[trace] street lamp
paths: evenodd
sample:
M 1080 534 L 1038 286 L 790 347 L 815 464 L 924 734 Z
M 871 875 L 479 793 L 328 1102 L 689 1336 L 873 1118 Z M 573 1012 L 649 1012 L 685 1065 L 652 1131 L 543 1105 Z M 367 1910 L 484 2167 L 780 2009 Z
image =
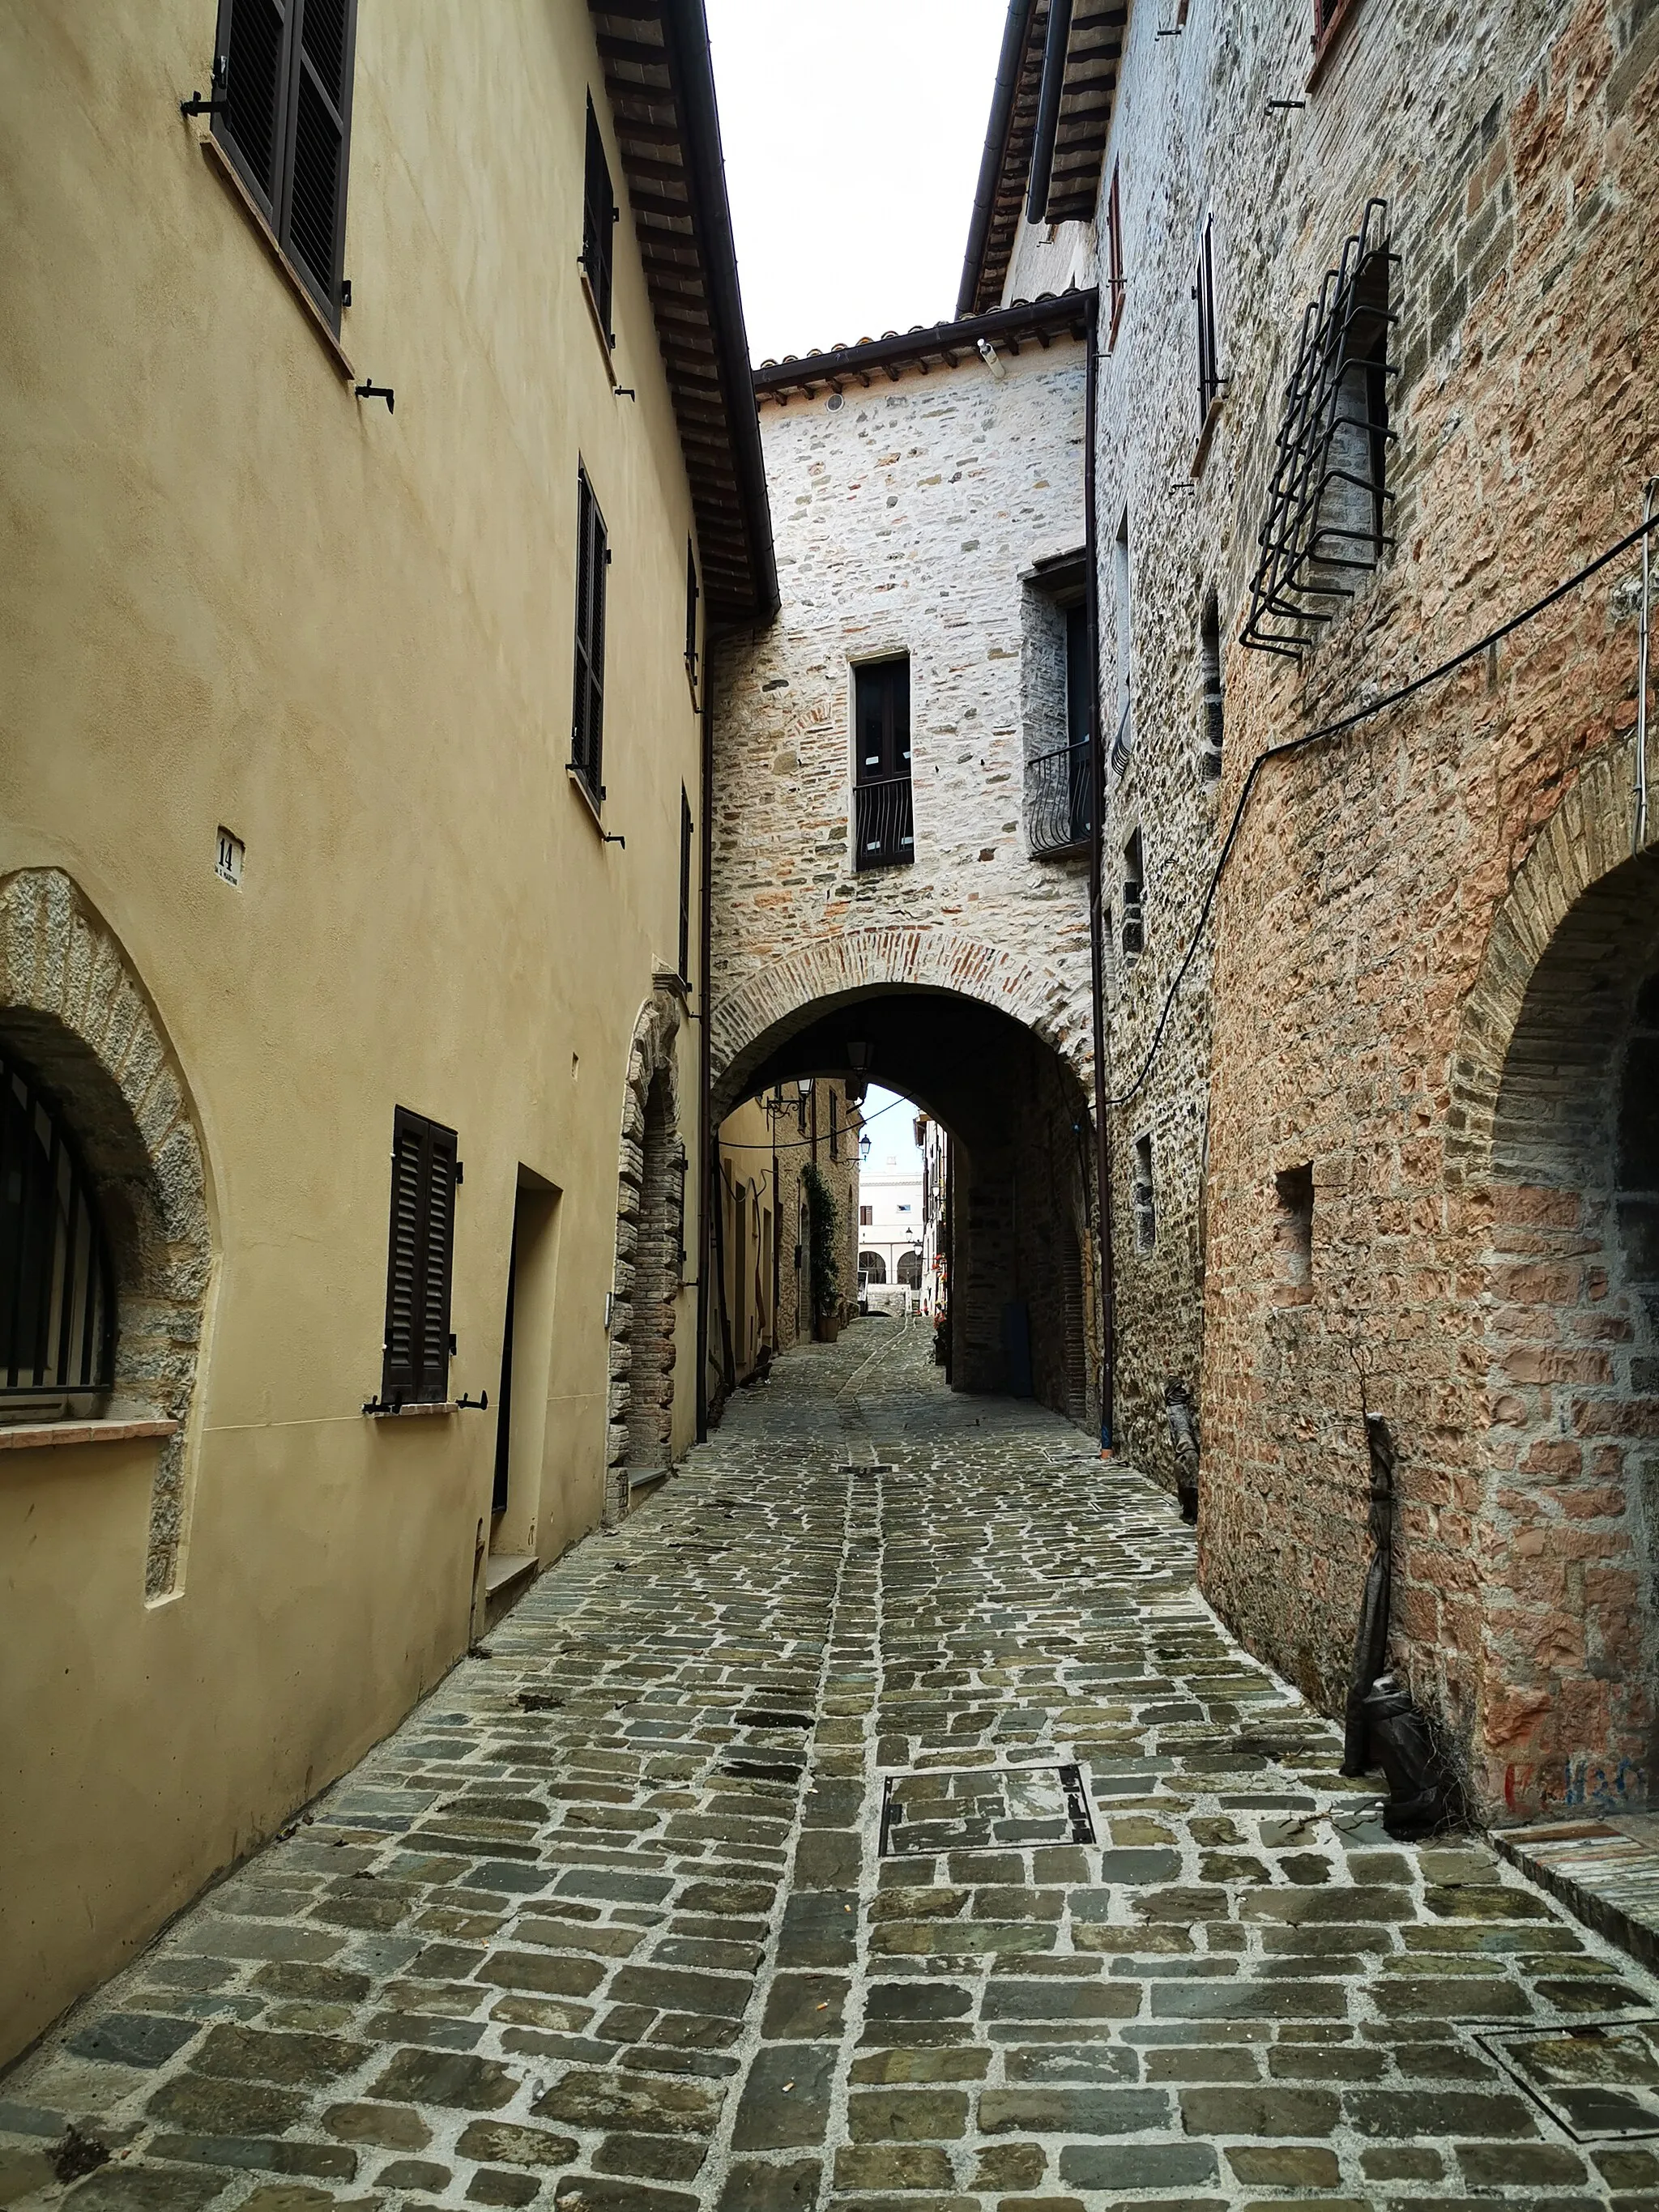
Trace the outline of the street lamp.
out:
M 866 1129 L 860 1136 L 859 1148 L 861 1163 L 866 1163 L 872 1149 L 872 1140 Z

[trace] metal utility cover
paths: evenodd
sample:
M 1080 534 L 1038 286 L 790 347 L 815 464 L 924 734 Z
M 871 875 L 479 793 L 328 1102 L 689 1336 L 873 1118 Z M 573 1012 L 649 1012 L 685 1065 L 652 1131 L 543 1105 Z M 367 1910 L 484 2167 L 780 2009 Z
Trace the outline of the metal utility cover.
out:
M 941 1770 L 889 1777 L 884 1784 L 880 1852 L 884 1856 L 1094 1842 L 1097 1838 L 1091 1808 L 1079 1765 L 1009 1769 Z
M 1559 2125 L 1581 2142 L 1595 2142 L 1659 2135 L 1659 2015 L 1625 2016 L 1607 2021 L 1500 2033 L 1484 2033 L 1478 2039 Z

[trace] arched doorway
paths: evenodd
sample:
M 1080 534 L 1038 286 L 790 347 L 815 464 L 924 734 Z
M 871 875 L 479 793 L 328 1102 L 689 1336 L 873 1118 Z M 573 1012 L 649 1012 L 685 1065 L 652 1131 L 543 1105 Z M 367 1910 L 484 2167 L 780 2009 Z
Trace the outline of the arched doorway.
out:
M 886 1262 L 881 1253 L 872 1250 L 861 1250 L 857 1256 L 860 1273 L 869 1285 L 884 1285 L 887 1279 Z
M 921 1277 L 921 1256 L 919 1251 L 907 1251 L 898 1257 L 896 1271 L 896 1279 L 901 1285 L 914 1291 L 920 1287 Z
M 1653 1776 L 1659 1652 L 1659 852 L 1614 866 L 1569 904 L 1529 976 L 1504 1055 L 1491 1125 L 1492 1232 L 1487 1256 L 1488 1515 L 1494 1586 L 1486 1595 L 1486 1738 L 1509 1803 L 1525 1808 L 1635 1809 L 1648 1802 Z

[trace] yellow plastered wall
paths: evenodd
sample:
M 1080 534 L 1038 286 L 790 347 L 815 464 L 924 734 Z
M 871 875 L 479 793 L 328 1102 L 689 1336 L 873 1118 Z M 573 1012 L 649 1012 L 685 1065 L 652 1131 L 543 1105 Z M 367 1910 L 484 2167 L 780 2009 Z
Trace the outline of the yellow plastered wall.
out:
M 558 1195 L 538 1494 L 511 1532 L 550 1559 L 599 1517 L 603 1487 L 620 1139 L 629 1045 L 656 971 L 677 964 L 680 787 L 699 808 L 699 725 L 682 657 L 690 496 L 631 223 L 617 229 L 617 393 L 578 278 L 586 94 L 611 132 L 588 11 L 580 0 L 360 0 L 345 266 L 355 292 L 341 341 L 357 374 L 396 389 L 396 412 L 358 399 L 177 103 L 210 81 L 216 0 L 81 0 L 71 9 L 0 0 L 0 868 L 62 869 L 117 935 L 183 1071 L 207 1164 L 215 1265 L 187 1474 L 189 1531 L 178 1589 L 149 1605 L 143 1587 L 151 1443 L 0 1452 L 0 2057 L 16 2049 L 395 1722 L 466 1647 L 480 1530 L 488 1541 L 494 1411 L 386 1423 L 361 1413 L 380 1383 L 393 1108 L 402 1103 L 459 1132 L 452 1395 L 497 1395 L 510 1227 L 520 1167 Z M 577 457 L 602 503 L 611 544 L 605 768 L 609 846 L 568 779 Z M 676 1449 L 691 1438 L 695 1292 L 680 1298 Z M 699 1158 L 694 1025 L 678 1042 L 681 1137 Z M 218 826 L 246 843 L 240 890 L 215 877 Z

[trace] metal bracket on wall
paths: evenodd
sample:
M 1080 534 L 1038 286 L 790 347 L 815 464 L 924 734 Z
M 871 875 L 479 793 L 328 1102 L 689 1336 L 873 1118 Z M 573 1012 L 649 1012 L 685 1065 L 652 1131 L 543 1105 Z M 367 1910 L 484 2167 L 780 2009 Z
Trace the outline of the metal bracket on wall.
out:
M 190 97 L 179 103 L 179 113 L 185 118 L 216 114 L 226 110 L 229 104 L 225 96 L 228 75 L 227 58 L 222 54 L 215 57 L 211 73 L 212 94 L 205 97 L 193 90 Z
M 464 1395 L 454 1401 L 458 1409 L 468 1409 L 488 1410 L 489 1405 L 488 1391 L 484 1389 L 476 1400 Z
M 367 380 L 354 386 L 355 393 L 360 399 L 380 398 L 385 400 L 389 414 L 395 412 L 395 392 L 393 388 L 379 386 L 371 381 Z

